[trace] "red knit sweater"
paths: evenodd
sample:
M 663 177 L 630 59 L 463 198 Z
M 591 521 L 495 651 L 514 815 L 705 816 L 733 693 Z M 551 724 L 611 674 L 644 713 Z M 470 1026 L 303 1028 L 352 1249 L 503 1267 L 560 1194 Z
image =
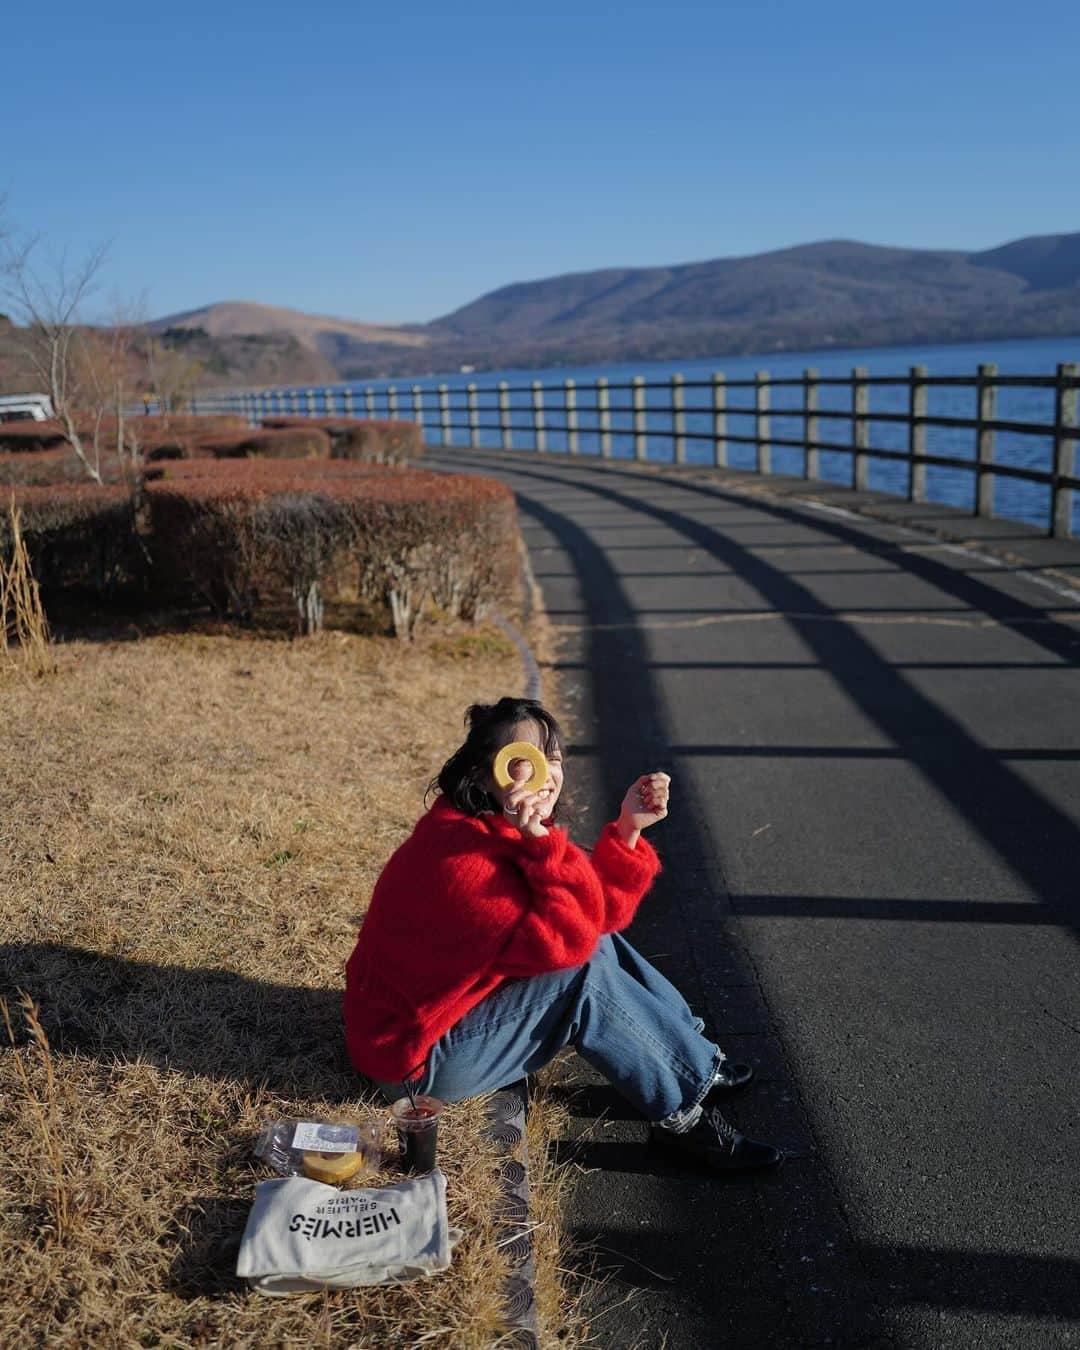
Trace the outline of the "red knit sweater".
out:
M 507 978 L 520 978 L 584 964 L 592 955 L 601 935 L 626 927 L 661 866 L 653 848 L 641 837 L 633 850 L 625 846 L 614 823 L 605 826 L 591 857 L 569 841 L 565 831 L 552 826 L 545 837 L 525 837 L 501 815 L 467 816 L 439 797 L 388 862 L 378 880 L 354 950 L 346 965 L 345 1026 L 349 1054 L 357 1070 L 379 1081 L 396 1081 L 421 1071 L 432 1044 Z

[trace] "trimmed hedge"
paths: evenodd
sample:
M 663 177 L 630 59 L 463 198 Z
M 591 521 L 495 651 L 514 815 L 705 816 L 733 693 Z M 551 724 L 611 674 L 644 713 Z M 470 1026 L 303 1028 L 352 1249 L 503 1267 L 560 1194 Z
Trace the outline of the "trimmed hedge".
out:
M 400 420 L 341 418 L 307 418 L 295 416 L 277 416 L 262 418 L 262 426 L 272 429 L 318 426 L 331 437 L 333 457 L 387 464 L 399 464 L 422 456 L 424 448 L 422 428 L 416 422 Z
M 0 453 L 25 453 L 53 449 L 67 444 L 67 437 L 59 423 L 54 421 L 42 422 L 29 419 L 25 420 L 0 423 Z
M 251 432 L 244 417 L 232 415 L 170 415 L 154 416 L 136 415 L 126 419 L 125 426 L 128 433 L 135 436 L 143 450 L 167 444 L 182 445 L 192 451 L 205 436 Z M 0 423 L 0 452 L 21 453 L 39 452 L 67 445 L 67 435 L 61 423 L 55 420 L 43 422 L 25 421 Z M 117 419 L 109 417 L 102 420 L 99 432 L 104 450 L 110 454 L 117 451 Z M 88 439 L 93 435 L 93 423 L 86 416 L 77 416 L 76 427 L 80 435 Z
M 146 470 L 134 498 L 123 484 L 100 486 L 83 481 L 13 488 L 35 574 L 44 588 L 74 587 L 106 592 L 137 583 L 163 603 L 202 601 L 231 617 L 275 616 L 285 603 L 293 606 L 302 632 L 320 629 L 326 601 L 409 638 L 429 603 L 453 617 L 476 618 L 491 604 L 517 598 L 516 519 L 512 493 L 494 480 L 436 473 L 348 459 L 244 458 L 166 459 Z M 55 473 L 81 472 L 68 449 L 5 457 Z M 0 558 L 10 550 L 9 520 L 0 512 Z M 270 434 L 293 437 L 287 427 Z
M 63 444 L 55 448 L 39 450 L 33 453 L 0 453 L 0 488 L 89 483 L 86 471 L 69 446 Z M 0 504 L 5 497 L 7 493 L 0 493 Z
M 467 476 L 404 471 L 393 473 L 338 474 L 318 480 L 312 474 L 264 473 L 260 464 L 250 475 L 171 477 L 147 484 L 154 563 L 162 574 L 185 582 L 217 611 L 242 618 L 288 597 L 294 605 L 302 632 L 321 628 L 325 599 L 343 600 L 377 612 L 402 637 L 410 637 L 428 600 L 455 617 L 477 618 L 490 603 L 512 598 L 517 588 L 516 523 L 512 493 L 496 481 Z
M 273 481 L 283 476 L 291 480 L 308 482 L 308 487 L 319 482 L 345 478 L 350 480 L 395 475 L 400 471 L 384 465 L 346 460 L 219 458 L 198 458 L 186 460 L 177 460 L 159 464 L 150 472 L 155 480 L 178 480 L 207 479 L 217 482 Z
M 326 431 L 318 427 L 297 427 L 251 430 L 199 436 L 196 443 L 198 449 L 220 458 L 330 459 L 332 442 Z
M 52 483 L 89 481 L 88 474 L 70 446 L 60 422 L 24 422 L 0 424 L 0 485 L 46 485 Z M 138 415 L 126 420 L 128 446 L 134 435 L 146 461 L 175 458 L 187 458 L 211 453 L 201 448 L 202 437 L 251 436 L 244 418 L 234 416 Z M 131 462 L 123 464 L 117 452 L 117 428 L 115 419 L 105 419 L 99 429 L 100 471 L 106 483 L 122 482 Z M 83 417 L 76 420 L 89 454 L 93 429 Z M 329 454 L 329 446 L 320 444 L 320 451 Z
M 4 495 L 0 519 L 0 558 L 9 559 L 12 543 L 10 508 L 12 497 L 21 514 L 21 527 L 34 576 L 43 588 L 79 588 L 108 593 L 138 578 L 143 572 L 144 555 L 136 534 L 131 494 L 123 485 L 97 485 L 85 482 L 63 486 L 25 487 Z

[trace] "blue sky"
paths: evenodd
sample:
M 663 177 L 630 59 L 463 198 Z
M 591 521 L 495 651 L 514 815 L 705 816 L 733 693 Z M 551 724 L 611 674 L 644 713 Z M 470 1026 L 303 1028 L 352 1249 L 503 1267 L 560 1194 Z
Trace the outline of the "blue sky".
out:
M 1025 235 L 1080 230 L 1078 154 L 1080 6 L 1074 0 L 886 5 L 860 3 L 654 4 L 414 4 L 394 10 L 362 4 L 188 3 L 174 8 L 58 0 L 50 7 L 4 17 L 0 182 L 9 224 L 75 256 L 106 240 L 111 250 L 101 292 L 145 299 L 155 317 L 222 299 L 244 299 L 369 320 L 427 321 L 506 283 L 604 266 L 670 263 L 744 254 L 825 238 L 974 250 Z

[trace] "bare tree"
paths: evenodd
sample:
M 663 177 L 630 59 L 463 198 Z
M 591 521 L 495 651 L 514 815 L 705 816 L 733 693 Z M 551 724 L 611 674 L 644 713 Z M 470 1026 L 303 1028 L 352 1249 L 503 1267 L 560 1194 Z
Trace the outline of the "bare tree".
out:
M 186 355 L 182 350 L 168 346 L 147 330 L 146 337 L 146 366 L 150 390 L 156 395 L 161 413 L 179 412 L 185 407 L 203 368 L 201 361 Z
M 0 240 L 3 247 L 4 293 L 13 310 L 28 363 L 50 398 L 56 415 L 73 450 L 93 482 L 103 483 L 102 464 L 108 405 L 101 402 L 87 386 L 87 372 L 93 366 L 87 330 L 80 324 L 80 309 L 92 291 L 107 254 L 104 245 L 91 251 L 82 263 L 72 268 L 64 257 L 48 265 L 43 273 L 34 266 L 37 239 L 18 248 L 8 236 Z M 78 413 L 89 414 L 80 425 Z
M 82 330 L 76 353 L 77 382 L 80 392 L 80 407 L 92 418 L 95 426 L 105 423 L 110 439 L 114 439 L 122 479 L 130 486 L 136 484 L 143 465 L 143 443 L 138 419 L 128 417 L 127 413 L 147 379 L 147 343 L 144 299 L 133 305 L 114 298 L 110 307 L 106 323 L 103 327 Z

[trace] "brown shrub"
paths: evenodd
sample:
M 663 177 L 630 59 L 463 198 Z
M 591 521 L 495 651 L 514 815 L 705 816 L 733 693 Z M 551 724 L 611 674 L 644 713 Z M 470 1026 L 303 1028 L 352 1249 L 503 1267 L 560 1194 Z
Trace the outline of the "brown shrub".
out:
M 139 415 L 125 420 L 125 441 L 130 445 L 133 440 L 146 451 L 162 445 L 181 445 L 191 454 L 202 437 L 216 435 L 225 437 L 251 430 L 243 417 L 229 415 L 198 416 L 171 414 L 158 416 Z M 59 421 L 36 422 L 28 421 L 0 423 L 0 453 L 41 453 L 67 446 L 67 438 Z M 107 458 L 117 452 L 118 425 L 115 418 L 105 417 L 96 427 L 102 449 Z M 95 421 L 84 415 L 76 415 L 75 422 L 79 433 L 89 440 L 95 433 Z
M 147 447 L 144 456 L 147 462 L 156 462 L 164 460 L 181 460 L 189 458 L 191 452 L 189 447 L 182 441 L 167 441 Z
M 279 430 L 300 427 L 317 427 L 332 434 L 335 430 L 346 428 L 351 420 L 344 417 L 309 417 L 296 414 L 290 415 L 282 414 L 265 416 L 260 419 L 261 426 L 266 429 Z
M 198 437 L 197 446 L 220 458 L 244 458 L 249 457 L 295 459 L 329 459 L 331 452 L 331 441 L 326 431 L 318 427 L 288 427 L 290 428 L 250 430 L 238 432 L 215 433 Z
M 262 418 L 262 425 L 269 429 L 282 429 L 316 425 L 330 436 L 334 458 L 356 459 L 379 463 L 395 464 L 420 457 L 424 452 L 422 428 L 413 421 L 346 418 L 307 418 L 296 416 L 276 416 Z
M 249 454 L 256 457 L 279 459 L 329 459 L 331 454 L 331 438 L 324 429 L 307 427 L 258 432 L 252 439 Z
M 55 421 L 40 422 L 29 420 L 0 423 L 0 453 L 23 453 L 49 450 L 66 444 L 67 438 L 59 423 Z
M 348 460 L 320 459 L 297 460 L 205 457 L 171 462 L 158 466 L 157 475 L 170 480 L 210 479 L 217 482 L 250 481 L 254 478 L 267 482 L 284 477 L 294 482 L 301 481 L 311 484 L 337 479 L 351 480 L 396 474 L 398 470 L 387 466 Z
M 140 575 L 142 554 L 135 532 L 131 493 L 120 484 L 103 486 L 83 482 L 74 484 L 31 487 L 14 490 L 13 499 L 21 514 L 22 532 L 33 573 L 43 588 L 74 587 L 109 592 Z M 8 559 L 14 544 L 9 521 L 0 514 L 0 558 Z
M 0 453 L 0 486 L 11 487 L 47 486 L 55 484 L 87 482 L 86 470 L 69 447 L 65 443 L 54 448 L 39 450 L 33 453 Z M 120 465 L 116 463 L 115 467 L 118 476 Z M 111 476 L 111 464 L 107 476 Z
M 412 472 L 316 475 L 264 471 L 260 463 L 245 474 L 170 477 L 147 484 L 153 551 L 162 576 L 185 583 L 218 611 L 243 617 L 288 595 L 296 607 L 300 629 L 309 633 L 321 627 L 325 595 L 378 611 L 400 637 L 411 637 L 427 600 L 455 617 L 476 618 L 489 606 L 513 595 L 516 575 L 516 525 L 512 495 L 502 484 L 479 477 Z
M 183 438 L 201 435 L 208 431 L 243 431 L 249 424 L 244 416 L 231 414 L 170 414 L 144 416 L 140 415 L 131 419 L 132 424 L 144 431 L 140 439 L 151 440 L 159 436 L 163 438 Z
M 400 637 L 410 637 L 429 602 L 451 616 L 474 620 L 489 606 L 516 594 L 516 526 L 512 495 L 496 482 L 469 476 L 452 476 L 344 459 L 243 459 L 164 459 L 145 474 L 137 513 L 131 493 L 121 484 L 97 486 L 81 481 L 15 488 L 32 565 L 44 588 L 77 587 L 109 592 L 132 582 L 150 583 L 161 602 L 201 600 L 223 615 L 271 617 L 286 603 L 293 605 L 301 632 L 320 629 L 327 598 L 356 619 L 391 627 Z M 68 456 L 68 451 L 49 451 L 29 458 Z M 11 546 L 0 528 L 0 557 Z M 283 437 L 295 434 L 285 429 L 260 435 Z
M 366 420 L 350 424 L 346 430 L 334 440 L 334 456 L 349 459 L 371 460 L 381 463 L 399 463 L 422 456 L 423 450 L 423 436 L 421 427 L 414 422 Z

